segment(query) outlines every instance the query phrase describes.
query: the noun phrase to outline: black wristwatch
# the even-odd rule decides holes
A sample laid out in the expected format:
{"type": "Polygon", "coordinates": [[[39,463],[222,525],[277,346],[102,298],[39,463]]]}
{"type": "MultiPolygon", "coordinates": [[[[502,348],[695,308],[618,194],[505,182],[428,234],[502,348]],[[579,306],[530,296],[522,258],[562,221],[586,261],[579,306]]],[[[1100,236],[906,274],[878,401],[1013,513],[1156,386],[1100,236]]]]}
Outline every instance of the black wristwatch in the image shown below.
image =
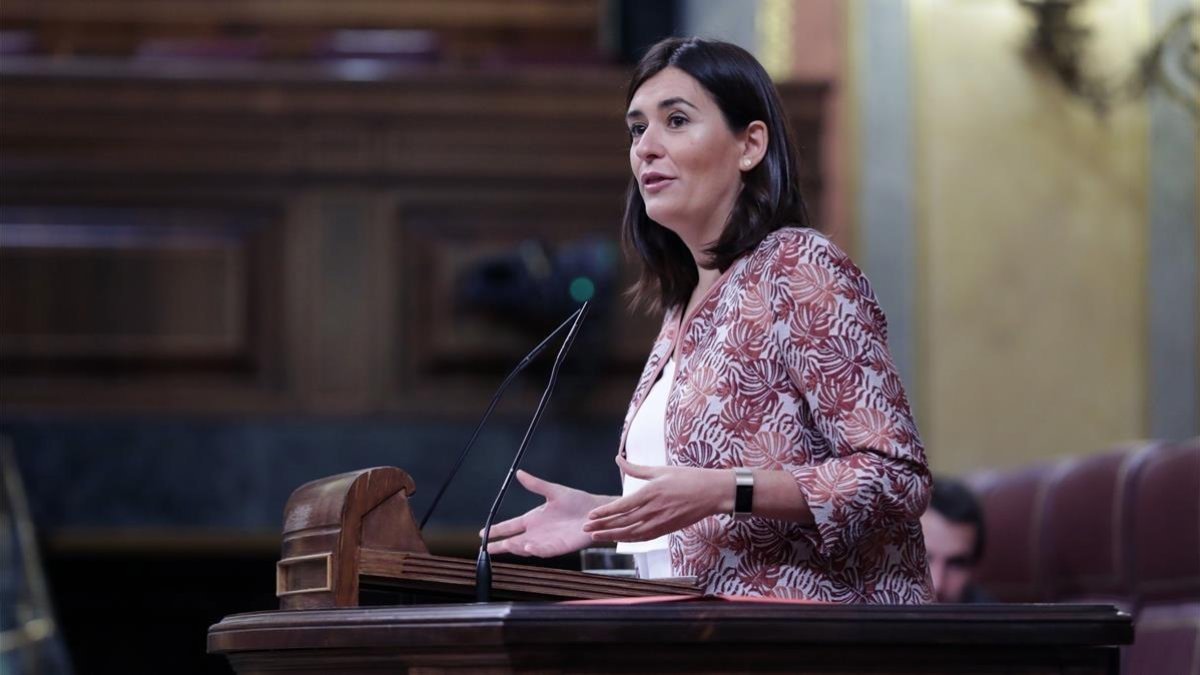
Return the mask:
{"type": "Polygon", "coordinates": [[[752,514],[753,507],[754,479],[753,470],[749,468],[739,467],[733,469],[735,476],[735,497],[733,509],[731,514],[734,519],[739,521],[748,519],[752,514]]]}

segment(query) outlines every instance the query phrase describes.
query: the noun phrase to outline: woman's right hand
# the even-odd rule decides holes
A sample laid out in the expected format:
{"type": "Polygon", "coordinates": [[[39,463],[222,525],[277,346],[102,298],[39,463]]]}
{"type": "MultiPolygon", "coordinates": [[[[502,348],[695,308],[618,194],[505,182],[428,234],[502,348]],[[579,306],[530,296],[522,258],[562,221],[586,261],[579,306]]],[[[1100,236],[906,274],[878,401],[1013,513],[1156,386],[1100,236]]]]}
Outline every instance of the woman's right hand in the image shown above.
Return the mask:
{"type": "Polygon", "coordinates": [[[518,517],[493,525],[487,551],[491,554],[508,553],[526,556],[549,557],[566,554],[586,547],[592,543],[591,535],[582,530],[589,511],[616,498],[612,497],[595,495],[538,478],[520,469],[515,476],[526,489],[545,498],[546,502],[518,517]]]}

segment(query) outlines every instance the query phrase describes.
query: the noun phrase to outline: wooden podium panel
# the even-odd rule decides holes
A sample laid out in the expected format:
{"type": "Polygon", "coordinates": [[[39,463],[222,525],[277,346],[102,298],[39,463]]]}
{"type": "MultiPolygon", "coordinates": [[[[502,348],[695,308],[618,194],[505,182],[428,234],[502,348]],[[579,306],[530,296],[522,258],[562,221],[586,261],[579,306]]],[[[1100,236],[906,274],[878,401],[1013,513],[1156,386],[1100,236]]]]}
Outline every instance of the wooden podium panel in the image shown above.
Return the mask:
{"type": "MultiPolygon", "coordinates": [[[[407,473],[395,467],[376,467],[332,476],[307,483],[293,492],[285,508],[281,561],[277,563],[276,594],[284,611],[359,606],[362,592],[401,593],[387,600],[394,605],[402,598],[431,602],[437,599],[461,600],[475,596],[475,561],[429,554],[416,524],[408,500],[416,485],[407,473]]],[[[624,579],[509,563],[494,563],[493,597],[498,600],[559,600],[616,598],[657,595],[701,595],[694,583],[681,581],[624,579]]]]}
{"type": "MultiPolygon", "coordinates": [[[[649,580],[625,578],[509,563],[493,563],[492,597],[496,600],[573,600],[626,598],[659,595],[682,595],[699,597],[703,593],[692,581],[663,579],[649,580]]],[[[402,591],[418,597],[422,595],[452,597],[457,601],[473,599],[475,592],[475,560],[425,554],[365,549],[359,551],[360,588],[370,591],[402,591]]]]}
{"type": "Polygon", "coordinates": [[[264,673],[493,672],[694,672],[863,673],[1116,674],[1119,670],[1118,646],[1133,641],[1131,618],[1108,605],[992,605],[860,606],[696,600],[632,605],[555,603],[473,604],[262,612],[230,616],[209,630],[207,651],[224,655],[239,675],[264,673]]]}

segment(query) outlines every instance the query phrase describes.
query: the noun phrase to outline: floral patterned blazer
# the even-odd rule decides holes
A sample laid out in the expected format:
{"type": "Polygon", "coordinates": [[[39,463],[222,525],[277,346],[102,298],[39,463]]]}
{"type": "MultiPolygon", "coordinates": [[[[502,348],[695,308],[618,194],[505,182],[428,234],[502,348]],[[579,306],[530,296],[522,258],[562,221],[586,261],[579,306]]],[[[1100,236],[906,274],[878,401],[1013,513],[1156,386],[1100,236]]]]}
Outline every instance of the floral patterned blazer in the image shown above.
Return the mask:
{"type": "Polygon", "coordinates": [[[769,234],[755,250],[739,259],[722,275],[685,321],[679,307],[668,311],[636,389],[621,436],[622,455],[629,424],[673,351],[678,359],[666,409],[667,462],[671,465],[711,468],[747,467],[789,471],[795,478],[816,521],[810,525],[756,517],[737,523],[728,515],[711,516],[671,534],[669,548],[674,574],[695,577],[710,593],[794,597],[836,602],[919,603],[933,600],[919,518],[927,503],[931,480],[905,392],[887,347],[886,320],[865,277],[845,254],[824,236],[810,229],[785,228],[769,234]]]}

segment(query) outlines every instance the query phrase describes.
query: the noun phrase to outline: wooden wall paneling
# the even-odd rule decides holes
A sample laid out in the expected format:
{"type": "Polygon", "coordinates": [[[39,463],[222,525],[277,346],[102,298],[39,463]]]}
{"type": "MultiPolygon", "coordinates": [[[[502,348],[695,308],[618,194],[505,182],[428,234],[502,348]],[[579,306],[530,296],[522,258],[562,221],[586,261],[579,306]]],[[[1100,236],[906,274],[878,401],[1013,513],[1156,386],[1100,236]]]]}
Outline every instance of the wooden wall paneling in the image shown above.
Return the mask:
{"type": "Polygon", "coordinates": [[[205,403],[229,395],[239,406],[267,404],[277,396],[280,380],[278,312],[281,266],[276,254],[283,231],[280,212],[259,204],[195,205],[119,207],[68,198],[61,206],[51,199],[38,206],[0,208],[0,395],[7,410],[46,406],[91,409],[152,409],[168,406],[207,407],[205,403]]]}
{"type": "Polygon", "coordinates": [[[367,333],[371,325],[369,277],[364,265],[368,257],[368,214],[362,194],[320,194],[317,210],[318,267],[311,271],[321,282],[312,300],[317,312],[312,329],[316,337],[316,349],[312,356],[315,362],[317,389],[314,393],[318,402],[349,409],[362,409],[366,403],[367,380],[370,369],[367,333]]]}
{"type": "Polygon", "coordinates": [[[343,189],[306,192],[295,196],[290,208],[293,236],[285,253],[290,289],[286,300],[289,340],[294,344],[289,354],[296,406],[309,412],[343,414],[377,410],[385,396],[392,330],[390,251],[391,243],[390,212],[380,191],[343,189]]]}
{"type": "Polygon", "coordinates": [[[0,30],[26,31],[36,37],[36,50],[43,54],[127,57],[133,55],[209,54],[224,58],[311,59],[363,49],[363,45],[339,44],[331,38],[336,30],[353,29],[422,31],[392,48],[391,57],[419,62],[477,63],[536,47],[540,51],[599,61],[599,39],[606,6],[602,0],[348,0],[332,3],[316,0],[155,0],[10,0],[0,5],[0,30]]]}
{"type": "Polygon", "coordinates": [[[400,200],[399,190],[379,191],[374,202],[373,225],[370,235],[371,249],[370,276],[375,302],[372,315],[371,344],[373,365],[370,384],[374,410],[391,411],[403,348],[400,331],[407,321],[402,304],[404,270],[399,266],[397,253],[400,249],[401,231],[397,224],[400,200]]]}
{"type": "Polygon", "coordinates": [[[253,389],[259,397],[277,407],[286,402],[288,385],[287,356],[289,346],[285,332],[287,317],[285,300],[289,282],[285,253],[292,230],[286,201],[281,197],[260,193],[254,198],[265,203],[271,215],[271,225],[251,245],[252,259],[258,262],[248,270],[255,293],[252,297],[251,314],[256,329],[254,333],[254,348],[259,362],[253,381],[253,389]]]}
{"type": "Polygon", "coordinates": [[[314,300],[320,289],[319,220],[315,215],[319,205],[315,193],[296,193],[289,198],[287,208],[288,236],[282,249],[286,282],[286,290],[283,297],[284,310],[283,314],[286,368],[289,378],[290,403],[298,409],[303,409],[312,392],[318,389],[317,370],[312,367],[314,355],[317,349],[316,335],[311,329],[320,310],[314,300]]]}
{"type": "Polygon", "coordinates": [[[335,413],[359,412],[378,408],[382,362],[390,312],[382,305],[380,268],[383,251],[380,241],[385,229],[381,221],[378,194],[363,189],[311,193],[298,200],[297,241],[290,253],[289,275],[297,281],[288,301],[294,316],[289,329],[299,343],[292,363],[298,382],[297,394],[305,409],[316,412],[335,413]]]}
{"type": "Polygon", "coordinates": [[[481,27],[510,29],[528,27],[558,30],[580,30],[594,27],[600,16],[601,0],[409,0],[401,3],[384,0],[344,0],[333,4],[319,0],[291,0],[282,3],[275,0],[161,0],[151,3],[134,0],[8,0],[0,7],[0,21],[62,21],[80,24],[161,24],[174,25],[192,23],[207,25],[242,24],[271,26],[308,25],[335,27],[354,25],[407,28],[440,28],[481,27]]]}
{"type": "MultiPolygon", "coordinates": [[[[232,121],[187,113],[155,115],[152,109],[137,115],[127,109],[114,111],[71,109],[46,113],[44,106],[54,105],[53,98],[35,106],[6,105],[3,135],[0,139],[5,173],[61,171],[66,177],[98,175],[108,171],[152,173],[162,176],[203,173],[241,173],[264,174],[288,170],[296,164],[297,144],[294,124],[246,116],[232,121]]],[[[91,93],[97,101],[121,94],[99,88],[91,93]]],[[[141,97],[129,97],[122,106],[135,107],[141,97]]],[[[72,99],[63,103],[82,108],[87,105],[72,99]]]]}
{"type": "MultiPolygon", "coordinates": [[[[0,205],[64,208],[117,207],[141,213],[164,208],[180,213],[268,213],[269,223],[237,250],[246,289],[250,332],[240,348],[252,366],[219,379],[211,369],[172,374],[172,380],[137,378],[117,366],[106,380],[79,370],[56,379],[3,377],[0,400],[30,409],[97,409],[204,411],[271,410],[340,413],[476,413],[505,372],[542,335],[532,327],[455,308],[454,278],[487,256],[511,253],[522,240],[543,239],[555,247],[590,234],[615,243],[628,171],[620,106],[624,74],[612,70],[483,72],[382,70],[375,81],[351,81],[320,67],[196,65],[191,72],[140,64],[86,68],[77,64],[6,60],[0,67],[5,96],[5,125],[0,141],[0,205]]],[[[614,414],[623,409],[658,320],[626,313],[619,298],[608,326],[594,315],[576,350],[583,354],[591,330],[612,336],[599,359],[571,361],[600,369],[577,404],[581,410],[614,414]]],[[[780,88],[806,159],[803,179],[816,211],[820,201],[819,156],[823,84],[792,84],[780,88]]],[[[534,397],[543,378],[533,377],[513,394],[534,397]]],[[[621,288],[633,280],[630,268],[622,268],[621,288]]]]}
{"type": "Polygon", "coordinates": [[[5,135],[0,136],[0,149],[5,155],[2,174],[20,176],[66,169],[73,175],[96,176],[117,172],[153,173],[162,176],[221,175],[347,177],[425,181],[470,178],[531,178],[592,179],[626,171],[624,152],[612,152],[624,142],[620,105],[620,77],[607,71],[574,77],[535,75],[506,78],[471,75],[438,78],[426,75],[381,82],[340,82],[320,68],[261,68],[261,81],[215,67],[212,76],[191,80],[105,71],[89,74],[31,65],[20,76],[6,77],[5,135]],[[558,159],[556,167],[543,164],[547,150],[558,159]]]}
{"type": "Polygon", "coordinates": [[[0,357],[9,363],[48,360],[94,360],[136,358],[147,360],[234,360],[247,357],[251,349],[248,262],[251,235],[202,226],[192,231],[109,225],[44,225],[0,224],[0,306],[5,307],[5,321],[0,330],[0,357]]]}

